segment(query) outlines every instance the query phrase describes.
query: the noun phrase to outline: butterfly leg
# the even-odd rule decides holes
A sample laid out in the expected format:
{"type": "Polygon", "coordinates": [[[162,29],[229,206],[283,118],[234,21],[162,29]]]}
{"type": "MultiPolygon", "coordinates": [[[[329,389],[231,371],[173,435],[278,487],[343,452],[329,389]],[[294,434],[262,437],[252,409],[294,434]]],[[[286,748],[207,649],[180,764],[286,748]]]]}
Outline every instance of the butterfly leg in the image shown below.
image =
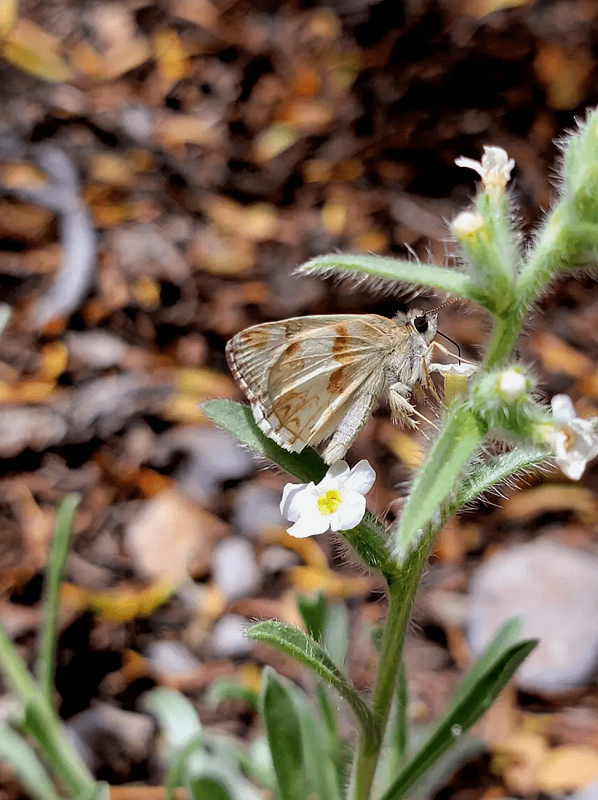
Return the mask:
{"type": "Polygon", "coordinates": [[[373,411],[376,401],[376,394],[365,393],[351,406],[340,422],[335,432],[323,453],[324,463],[331,464],[342,459],[373,411]]]}

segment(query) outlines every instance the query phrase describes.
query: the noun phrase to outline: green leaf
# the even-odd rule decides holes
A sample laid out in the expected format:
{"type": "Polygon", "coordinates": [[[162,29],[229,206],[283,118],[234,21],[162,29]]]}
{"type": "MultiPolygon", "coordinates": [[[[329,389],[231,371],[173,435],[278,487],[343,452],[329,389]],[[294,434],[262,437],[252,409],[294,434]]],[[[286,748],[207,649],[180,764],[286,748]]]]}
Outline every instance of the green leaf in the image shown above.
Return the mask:
{"type": "Polygon", "coordinates": [[[372,713],[367,704],[354,688],[336,664],[319,644],[296,628],[279,621],[267,620],[254,625],[246,631],[249,638],[272,645],[309,668],[321,678],[331,685],[351,707],[362,727],[367,731],[370,736],[374,736],[377,730],[372,713]]]}
{"type": "Polygon", "coordinates": [[[56,790],[49,777],[34,751],[18,733],[5,723],[0,721],[0,760],[12,769],[16,777],[29,794],[36,800],[60,800],[60,796],[56,790]]]}
{"type": "Polygon", "coordinates": [[[346,604],[341,601],[329,605],[322,638],[322,642],[325,649],[335,663],[341,666],[345,665],[348,653],[350,628],[349,615],[346,604]]]}
{"type": "Polygon", "coordinates": [[[205,698],[209,705],[213,707],[217,707],[222,703],[226,701],[239,701],[245,703],[253,709],[257,709],[259,704],[259,694],[255,691],[242,684],[241,681],[224,678],[216,681],[208,688],[205,698]]]}
{"type": "Polygon", "coordinates": [[[452,491],[461,472],[483,440],[485,434],[478,421],[466,406],[458,406],[449,411],[449,415],[443,428],[415,479],[411,491],[401,515],[396,533],[396,555],[403,563],[418,544],[423,529],[433,518],[437,511],[452,491]]]}
{"type": "MultiPolygon", "coordinates": [[[[340,794],[337,770],[338,755],[336,751],[337,742],[327,736],[327,730],[318,718],[308,697],[303,691],[294,685],[290,685],[289,690],[299,716],[306,774],[311,788],[319,800],[340,800],[340,794]]],[[[314,797],[310,792],[309,797],[314,797]]]]}
{"type": "MultiPolygon", "coordinates": [[[[238,441],[272,462],[302,482],[319,482],[325,475],[328,467],[315,451],[307,447],[300,453],[291,453],[278,446],[275,442],[264,435],[256,425],[249,407],[229,400],[213,400],[202,403],[202,410],[219,426],[230,432],[238,441]]],[[[399,570],[391,556],[387,544],[387,533],[385,527],[372,515],[367,512],[361,523],[351,530],[339,532],[343,540],[348,543],[353,550],[365,565],[382,573],[390,581],[398,575],[399,570]]]]}
{"type": "Polygon", "coordinates": [[[475,500],[486,491],[509,479],[530,473],[550,463],[550,457],[547,452],[538,448],[517,446],[507,453],[503,453],[479,464],[474,464],[459,489],[456,504],[461,507],[475,500]]]}
{"type": "Polygon", "coordinates": [[[447,269],[433,265],[405,260],[362,254],[332,254],[315,257],[300,267],[300,272],[306,274],[320,273],[352,277],[366,276],[408,284],[414,286],[432,288],[460,296],[485,306],[492,305],[481,288],[467,274],[451,269],[447,269]]]}
{"type": "Polygon", "coordinates": [[[231,800],[231,796],[221,783],[217,780],[208,776],[200,776],[188,780],[187,785],[188,791],[193,800],[231,800]]]}
{"type": "Polygon", "coordinates": [[[282,800],[304,800],[307,796],[307,778],[304,758],[300,719],[290,694],[283,681],[267,668],[263,677],[262,712],[272,759],[279,789],[282,800]]]}
{"type": "Polygon", "coordinates": [[[328,614],[328,601],[322,591],[306,596],[300,596],[297,600],[297,606],[302,619],[308,633],[314,640],[322,640],[323,636],[324,628],[328,614]]]}
{"type": "Polygon", "coordinates": [[[179,691],[166,687],[158,687],[145,693],[143,700],[144,710],[150,713],[157,719],[161,733],[168,747],[175,751],[180,751],[193,739],[202,733],[202,725],[197,711],[191,702],[179,691]]]}
{"type": "Polygon", "coordinates": [[[400,800],[405,794],[471,726],[481,718],[514,674],[519,666],[536,645],[536,641],[524,641],[512,643],[516,623],[510,622],[500,630],[485,652],[472,668],[457,691],[446,713],[419,751],[401,772],[392,785],[380,800],[400,800]]]}
{"type": "Polygon", "coordinates": [[[59,594],[71,541],[74,515],[81,499],[78,494],[70,494],[65,497],[57,509],[56,516],[55,530],[45,575],[43,601],[44,616],[40,634],[39,654],[36,666],[38,681],[48,704],[54,708],[54,684],[57,638],[57,621],[59,605],[59,594]]]}

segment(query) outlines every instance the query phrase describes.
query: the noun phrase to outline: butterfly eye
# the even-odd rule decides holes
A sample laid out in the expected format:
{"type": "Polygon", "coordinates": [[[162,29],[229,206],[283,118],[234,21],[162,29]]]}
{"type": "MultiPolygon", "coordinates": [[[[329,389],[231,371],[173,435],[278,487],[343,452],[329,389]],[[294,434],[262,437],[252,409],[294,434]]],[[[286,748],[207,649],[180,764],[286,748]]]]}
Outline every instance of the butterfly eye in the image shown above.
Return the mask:
{"type": "Polygon", "coordinates": [[[415,329],[418,333],[423,334],[427,332],[429,327],[428,318],[424,315],[417,317],[413,320],[413,325],[415,329]]]}

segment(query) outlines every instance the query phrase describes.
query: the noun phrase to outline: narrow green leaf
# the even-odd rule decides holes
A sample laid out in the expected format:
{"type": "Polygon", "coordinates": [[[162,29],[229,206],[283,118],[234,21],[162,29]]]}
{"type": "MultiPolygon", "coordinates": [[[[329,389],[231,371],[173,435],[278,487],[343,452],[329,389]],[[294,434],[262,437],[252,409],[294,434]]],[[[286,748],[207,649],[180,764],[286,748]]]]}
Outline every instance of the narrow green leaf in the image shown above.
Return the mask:
{"type": "Polygon", "coordinates": [[[205,698],[209,705],[213,707],[217,707],[222,703],[226,701],[239,701],[245,703],[253,709],[257,709],[259,704],[259,694],[254,690],[244,685],[240,681],[224,678],[214,682],[207,690],[205,698]]]}
{"type": "Polygon", "coordinates": [[[306,596],[300,596],[297,600],[297,606],[302,619],[308,633],[314,640],[322,640],[325,625],[328,612],[328,601],[322,591],[306,596]]]}
{"type": "Polygon", "coordinates": [[[324,629],[321,641],[326,651],[335,663],[344,668],[347,659],[349,644],[350,629],[349,613],[345,602],[341,601],[329,604],[327,617],[325,621],[324,629]]]}
{"type": "Polygon", "coordinates": [[[438,760],[454,743],[466,731],[481,718],[514,674],[519,666],[536,645],[536,641],[523,641],[509,647],[489,663],[486,669],[478,673],[475,682],[465,679],[468,687],[468,692],[458,691],[456,700],[419,751],[401,772],[392,785],[380,800],[400,800],[405,794],[438,760]]]}
{"type": "Polygon", "coordinates": [[[538,448],[517,446],[508,452],[500,454],[487,460],[480,464],[474,464],[459,489],[457,500],[458,506],[463,506],[475,500],[485,492],[490,490],[498,484],[508,480],[539,469],[550,463],[550,457],[547,452],[538,448]]]}
{"type": "MultiPolygon", "coordinates": [[[[291,685],[289,689],[299,717],[306,774],[310,787],[315,794],[314,800],[340,800],[338,777],[336,769],[336,744],[326,736],[326,728],[322,726],[307,695],[295,685],[291,685]]],[[[310,792],[309,797],[314,797],[310,792]]]]}
{"type": "Polygon", "coordinates": [[[232,800],[231,796],[220,781],[208,776],[200,776],[188,780],[187,785],[188,791],[193,800],[232,800]]]}
{"type": "Polygon", "coordinates": [[[59,595],[66,561],[71,541],[74,515],[81,499],[79,495],[72,494],[65,497],[57,509],[55,529],[45,576],[43,599],[43,621],[40,633],[39,652],[36,668],[38,681],[47,702],[52,708],[55,704],[54,685],[57,637],[57,620],[59,605],[59,595]]]}
{"type": "Polygon", "coordinates": [[[34,751],[18,733],[5,723],[0,721],[0,760],[11,768],[19,781],[31,796],[36,800],[60,800],[60,796],[34,751]]]}
{"type": "Polygon", "coordinates": [[[191,702],[179,691],[166,687],[157,687],[145,693],[143,697],[143,706],[145,710],[157,719],[161,734],[167,747],[171,752],[171,757],[175,757],[192,742],[199,739],[202,733],[202,725],[197,711],[191,702]]]}
{"type": "Polygon", "coordinates": [[[304,800],[307,796],[307,778],[305,768],[300,719],[290,694],[280,678],[267,668],[263,679],[262,710],[269,745],[280,794],[282,800],[304,800]]]}
{"type": "Polygon", "coordinates": [[[485,306],[490,302],[486,297],[481,287],[476,285],[470,276],[462,272],[433,265],[399,259],[360,254],[332,254],[315,257],[300,267],[299,272],[307,274],[319,273],[353,277],[366,276],[408,284],[414,286],[431,288],[451,293],[473,301],[485,306]]]}
{"type": "MultiPolygon", "coordinates": [[[[300,453],[291,453],[278,446],[275,442],[264,435],[256,425],[249,407],[229,400],[211,400],[202,404],[202,410],[219,426],[230,432],[239,442],[272,462],[302,482],[319,482],[326,474],[327,466],[318,454],[310,448],[306,448],[300,453]]],[[[367,513],[361,523],[351,530],[339,532],[343,540],[347,542],[363,563],[369,567],[382,573],[387,579],[391,580],[398,575],[398,568],[391,556],[387,544],[387,533],[385,527],[372,515],[367,513]]]]}
{"type": "Polygon", "coordinates": [[[449,415],[443,429],[433,445],[426,460],[416,477],[401,516],[396,534],[396,556],[403,562],[418,543],[423,529],[433,518],[439,508],[452,491],[461,472],[483,440],[485,434],[478,421],[466,406],[460,406],[449,411],[449,415]]]}
{"type": "Polygon", "coordinates": [[[272,645],[309,668],[334,688],[346,701],[352,709],[361,725],[371,736],[375,736],[376,727],[372,713],[367,704],[354,688],[336,664],[319,644],[296,628],[279,621],[267,620],[254,625],[246,631],[249,638],[272,645]]]}

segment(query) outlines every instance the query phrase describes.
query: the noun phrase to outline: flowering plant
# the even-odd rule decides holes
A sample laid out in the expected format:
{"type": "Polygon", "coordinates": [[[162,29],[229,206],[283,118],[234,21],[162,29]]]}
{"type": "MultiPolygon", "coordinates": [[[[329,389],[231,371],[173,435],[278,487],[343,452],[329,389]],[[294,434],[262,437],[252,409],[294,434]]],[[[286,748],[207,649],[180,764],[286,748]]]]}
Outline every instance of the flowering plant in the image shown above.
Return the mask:
{"type": "Polygon", "coordinates": [[[598,161],[598,115],[595,110],[565,145],[560,197],[528,249],[522,249],[520,236],[514,225],[507,189],[514,163],[500,147],[486,147],[481,162],[459,158],[456,164],[475,170],[482,179],[472,208],[460,213],[450,226],[462,261],[455,270],[381,257],[335,254],[315,258],[302,267],[303,273],[369,276],[444,292],[484,308],[492,322],[492,331],[480,365],[435,365],[426,351],[426,368],[445,375],[445,408],[437,422],[437,434],[413,480],[398,521],[388,528],[365,510],[365,495],[375,479],[372,469],[362,461],[351,469],[341,460],[328,469],[314,449],[298,447],[288,431],[283,439],[271,416],[258,428],[248,407],[226,401],[212,401],[204,406],[209,415],[243,442],[303,483],[286,486],[280,506],[296,537],[336,531],[364,566],[385,578],[389,608],[381,641],[377,676],[369,699],[355,688],[331,654],[320,616],[302,607],[307,633],[279,622],[260,622],[247,632],[251,638],[268,643],[299,660],[347,702],[354,713],[359,733],[352,760],[348,789],[337,768],[341,760],[334,710],[325,691],[319,691],[320,714],[326,725],[315,723],[305,695],[270,671],[264,680],[261,702],[273,766],[275,790],[283,800],[302,800],[306,797],[399,800],[461,735],[479,719],[536,643],[519,640],[517,624],[508,624],[474,665],[437,726],[418,749],[412,747],[407,730],[403,649],[415,593],[436,537],[449,516],[501,481],[553,460],[570,479],[579,480],[588,462],[598,455],[598,419],[578,419],[569,397],[558,395],[549,406],[536,399],[534,378],[512,355],[530,309],[552,279],[595,262],[598,210],[598,171],[588,167],[598,161]],[[499,455],[489,456],[484,444],[491,439],[505,444],[499,455]]]}

